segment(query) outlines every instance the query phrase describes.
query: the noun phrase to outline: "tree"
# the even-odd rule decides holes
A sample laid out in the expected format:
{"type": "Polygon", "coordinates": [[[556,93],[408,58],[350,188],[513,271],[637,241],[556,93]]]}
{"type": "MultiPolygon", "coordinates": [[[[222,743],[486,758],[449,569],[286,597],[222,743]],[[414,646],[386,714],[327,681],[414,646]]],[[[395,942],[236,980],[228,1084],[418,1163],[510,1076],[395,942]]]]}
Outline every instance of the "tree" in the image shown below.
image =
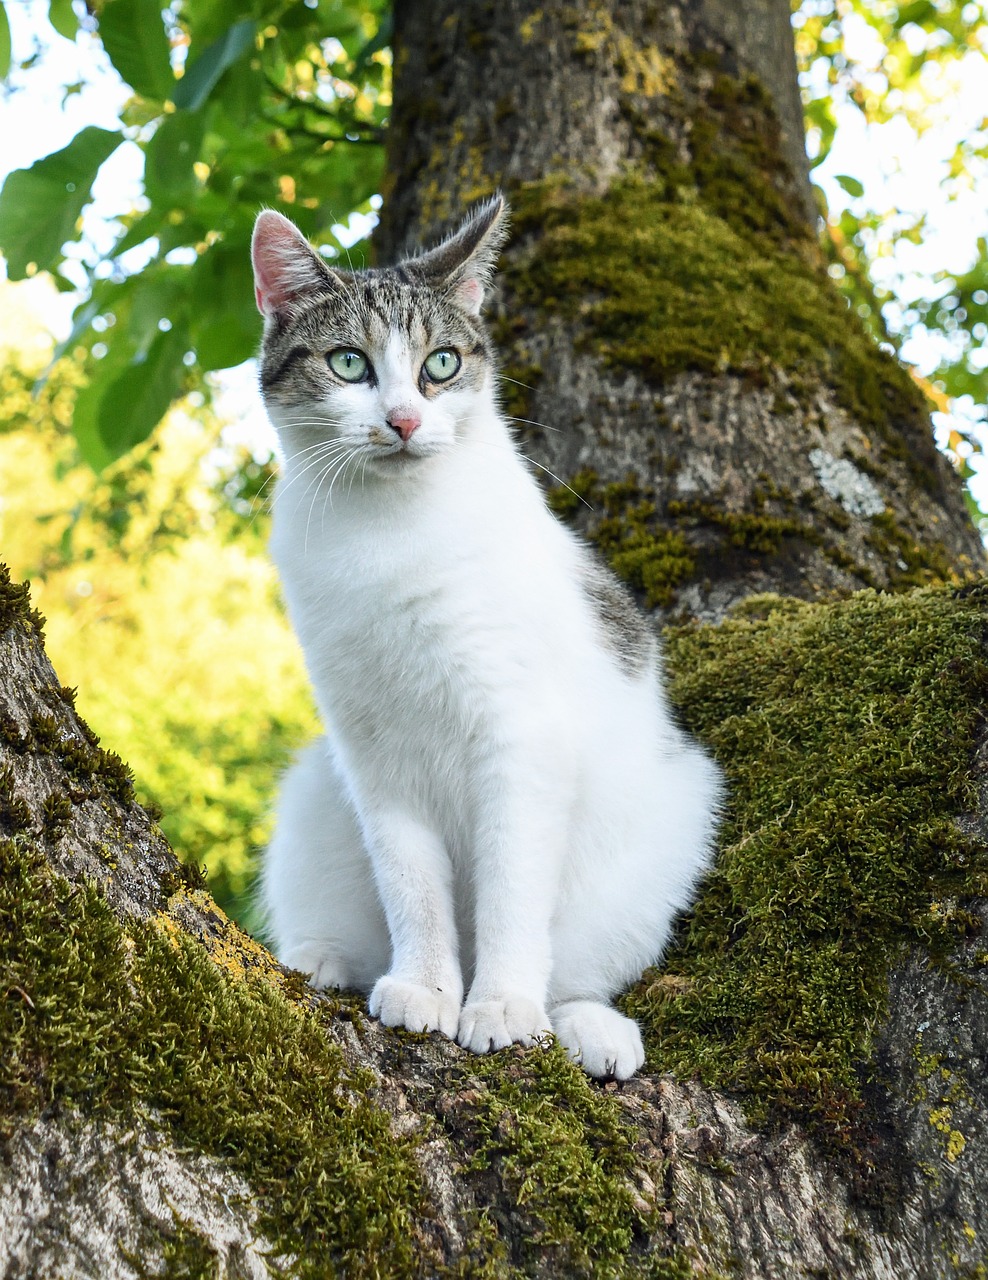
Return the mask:
{"type": "Polygon", "coordinates": [[[396,73],[381,251],[391,252],[500,182],[517,211],[494,321],[507,364],[509,407],[551,468],[550,500],[577,521],[661,619],[687,613],[720,622],[670,632],[667,649],[681,715],[712,744],[733,782],[720,862],[661,972],[646,974],[627,999],[648,1030],[649,1073],[625,1086],[593,1086],[553,1048],[470,1058],[446,1041],[381,1031],[350,1001],[317,999],[221,917],[132,803],[126,771],[88,736],[40,653],[39,626],[18,586],[0,586],[0,802],[4,968],[2,1111],[7,1147],[0,1197],[19,1206],[0,1231],[11,1269],[262,1275],[264,1252],[311,1275],[777,1275],[787,1270],[871,1276],[980,1274],[985,1240],[985,927],[971,900],[986,893],[981,769],[985,590],[959,581],[984,565],[954,474],[931,446],[924,403],[906,374],[861,331],[829,281],[812,234],[786,7],[768,0],[739,11],[723,4],[431,5],[405,0],[395,11],[396,73]],[[85,1197],[106,1186],[99,1229],[86,1225],[85,1197]]]}

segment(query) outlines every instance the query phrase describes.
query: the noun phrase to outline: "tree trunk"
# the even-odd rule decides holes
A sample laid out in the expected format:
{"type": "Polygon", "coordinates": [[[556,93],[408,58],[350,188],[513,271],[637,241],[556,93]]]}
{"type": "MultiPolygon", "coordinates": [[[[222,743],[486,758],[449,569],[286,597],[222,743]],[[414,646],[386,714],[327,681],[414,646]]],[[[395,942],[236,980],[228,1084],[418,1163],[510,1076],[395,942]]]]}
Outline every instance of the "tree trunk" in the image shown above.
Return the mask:
{"type": "Polygon", "coordinates": [[[533,460],[556,478],[552,502],[595,540],[617,569],[662,616],[721,617],[732,603],[754,592],[777,591],[806,598],[862,587],[902,587],[981,567],[984,555],[951,468],[934,447],[925,398],[900,366],[878,349],[830,282],[817,249],[787,0],[617,3],[468,5],[405,0],[396,6],[394,115],[388,142],[389,189],[378,240],[383,259],[436,232],[469,203],[501,184],[515,206],[515,235],[504,257],[496,327],[504,360],[504,401],[533,460]]]}
{"type": "MultiPolygon", "coordinates": [[[[0,1273],[7,1276],[300,1275],[389,1276],[979,1276],[988,1258],[985,934],[972,892],[985,892],[985,731],[969,753],[986,692],[985,603],[979,590],[914,591],[893,602],[868,595],[818,608],[758,600],[740,620],[677,635],[669,656],[683,716],[711,739],[736,781],[722,864],[697,908],[697,931],[729,916],[725,967],[785,891],[745,862],[749,849],[794,824],[793,802],[746,826],[747,807],[773,780],[744,785],[745,769],[789,733],[781,790],[804,769],[839,830],[834,856],[872,851],[840,866],[839,911],[887,854],[903,910],[877,939],[877,978],[855,967],[838,917],[819,926],[816,946],[837,955],[836,1017],[817,1037],[782,1025],[751,1053],[778,1067],[768,1096],[745,1084],[740,1046],[734,1095],[698,1082],[734,1079],[722,1062],[603,1086],[589,1082],[554,1046],[474,1058],[444,1039],[385,1031],[348,998],[317,997],[225,919],[135,803],[123,768],[94,742],[52,673],[23,593],[0,576],[0,1273]],[[793,718],[826,685],[861,752],[861,791],[828,780],[832,753],[793,718]],[[848,1042],[845,1092],[811,1084],[827,1034],[848,1042]],[[921,836],[915,805],[941,815],[937,840],[921,836]],[[883,723],[908,696],[913,710],[885,740],[883,723]],[[878,982],[870,1002],[852,1008],[853,988],[878,982]]],[[[950,469],[933,449],[924,403],[906,375],[874,347],[832,290],[814,246],[786,3],[644,3],[435,5],[413,0],[397,5],[395,110],[381,254],[426,237],[500,182],[516,211],[494,318],[505,359],[505,400],[533,457],[550,469],[550,501],[585,530],[659,618],[715,618],[755,591],[811,598],[862,586],[909,587],[982,569],[982,552],[950,469]]],[[[676,1041],[675,1009],[694,1017],[686,932],[666,974],[650,974],[631,997],[676,1041]]],[[[780,928],[794,951],[804,916],[818,915],[825,885],[808,870],[780,928]]],[[[733,1010],[718,1007],[707,1046],[733,1010]]],[[[809,865],[798,835],[788,861],[809,865]]],[[[669,1051],[653,1036],[650,1062],[669,1051]]]]}

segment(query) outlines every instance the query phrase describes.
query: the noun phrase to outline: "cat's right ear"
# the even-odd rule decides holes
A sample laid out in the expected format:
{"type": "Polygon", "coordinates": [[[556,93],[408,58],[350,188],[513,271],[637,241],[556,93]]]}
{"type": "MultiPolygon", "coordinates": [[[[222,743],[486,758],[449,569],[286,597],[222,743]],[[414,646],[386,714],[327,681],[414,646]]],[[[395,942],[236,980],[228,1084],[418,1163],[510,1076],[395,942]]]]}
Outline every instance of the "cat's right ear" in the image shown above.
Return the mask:
{"type": "Polygon", "coordinates": [[[263,210],[255,222],[251,248],[257,307],[266,320],[289,311],[301,296],[330,292],[343,284],[342,279],[327,266],[292,222],[274,210],[263,210]]]}

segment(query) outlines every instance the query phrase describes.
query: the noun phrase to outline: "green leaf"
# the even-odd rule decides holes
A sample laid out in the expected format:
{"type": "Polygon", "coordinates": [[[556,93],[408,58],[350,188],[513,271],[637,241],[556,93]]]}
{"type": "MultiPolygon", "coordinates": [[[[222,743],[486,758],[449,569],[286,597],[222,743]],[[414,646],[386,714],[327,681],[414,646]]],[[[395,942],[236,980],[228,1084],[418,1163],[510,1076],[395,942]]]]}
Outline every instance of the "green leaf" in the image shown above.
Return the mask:
{"type": "Polygon", "coordinates": [[[0,2],[0,79],[4,79],[7,75],[10,67],[11,55],[11,37],[8,18],[4,4],[0,2]]]}
{"type": "Polygon", "coordinates": [[[199,156],[205,130],[206,118],[196,113],[180,111],[166,117],[147,146],[145,172],[145,191],[153,206],[166,210],[185,205],[195,192],[197,183],[192,166],[199,156]]]}
{"type": "Polygon", "coordinates": [[[172,97],[176,84],[169,61],[169,43],[164,30],[161,5],[155,0],[108,0],[99,17],[99,35],[114,66],[126,83],[143,97],[163,101],[172,97]]]}
{"type": "Polygon", "coordinates": [[[835,181],[852,197],[861,197],[864,193],[864,185],[860,180],[850,175],[836,175],[835,181]]]}
{"type": "Polygon", "coordinates": [[[107,389],[124,372],[133,356],[133,349],[122,335],[117,334],[110,345],[107,354],[99,361],[90,361],[87,366],[88,380],[77,395],[73,410],[73,429],[80,453],[85,461],[98,473],[111,463],[116,456],[107,449],[100,430],[101,404],[107,389]]]}
{"type": "Polygon", "coordinates": [[[228,240],[212,246],[192,267],[186,286],[190,299],[191,337],[200,367],[207,371],[238,365],[256,353],[260,337],[260,322],[252,302],[253,294],[250,260],[249,228],[244,228],[242,237],[233,232],[228,240]]]}
{"type": "Polygon", "coordinates": [[[48,18],[53,28],[66,39],[74,41],[78,28],[78,19],[73,7],[72,0],[50,0],[48,18]]]}
{"type": "Polygon", "coordinates": [[[355,61],[354,74],[359,74],[369,62],[374,53],[386,48],[391,44],[394,36],[394,30],[393,11],[389,9],[383,16],[377,32],[364,46],[360,51],[355,61]]]}
{"type": "Polygon", "coordinates": [[[106,455],[112,460],[120,457],[151,434],[183,387],[185,373],[183,359],[186,349],[184,335],[174,330],[157,334],[144,358],[138,357],[108,386],[99,401],[96,423],[98,438],[106,455]]]}
{"type": "Polygon", "coordinates": [[[40,270],[52,270],[58,263],[62,246],[76,236],[76,224],[83,208],[91,197],[91,187],[101,165],[123,140],[121,134],[90,125],[79,132],[67,147],[41,159],[28,169],[12,171],[0,192],[0,247],[6,256],[9,279],[16,280],[26,278],[28,265],[34,263],[40,270]]]}
{"type": "MultiPolygon", "coordinates": [[[[116,243],[107,255],[110,258],[115,258],[146,241],[157,233],[166,215],[166,210],[153,207],[145,213],[136,215],[123,235],[116,243]]],[[[119,220],[125,227],[132,215],[122,215],[119,220]]]]}
{"type": "Polygon", "coordinates": [[[902,6],[899,10],[895,25],[899,29],[911,23],[922,24],[928,19],[937,16],[937,7],[931,0],[914,0],[914,2],[902,6]]]}
{"type": "Polygon", "coordinates": [[[176,107],[196,112],[202,107],[225,70],[235,63],[250,49],[254,48],[256,37],[256,23],[251,20],[243,20],[233,24],[218,40],[205,49],[186,71],[176,86],[173,97],[176,107]]]}

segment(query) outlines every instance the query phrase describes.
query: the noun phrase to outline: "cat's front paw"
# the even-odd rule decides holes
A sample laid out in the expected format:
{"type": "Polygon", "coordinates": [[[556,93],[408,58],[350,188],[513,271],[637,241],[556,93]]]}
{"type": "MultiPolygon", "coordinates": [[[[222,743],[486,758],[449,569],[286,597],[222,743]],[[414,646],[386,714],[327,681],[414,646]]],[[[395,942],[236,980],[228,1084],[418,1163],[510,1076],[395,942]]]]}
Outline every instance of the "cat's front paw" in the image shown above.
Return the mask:
{"type": "Polygon", "coordinates": [[[310,985],[317,989],[346,988],[348,976],[344,965],[335,950],[329,945],[316,942],[306,942],[285,950],[279,958],[284,967],[301,971],[308,976],[310,985]]]}
{"type": "Polygon", "coordinates": [[[461,1046],[476,1053],[484,1053],[504,1048],[513,1043],[529,1045],[550,1032],[550,1020],[544,1008],[526,997],[510,996],[502,1000],[470,1001],[464,1007],[460,1015],[457,1039],[461,1046]]]}
{"type": "Polygon", "coordinates": [[[627,1079],[644,1064],[645,1055],[641,1034],[637,1023],[605,1004],[589,1001],[570,1001],[553,1009],[552,1022],[556,1036],[572,1058],[591,1076],[627,1079]]]}
{"type": "Polygon", "coordinates": [[[414,1032],[439,1031],[451,1039],[455,1038],[459,1019],[460,1003],[459,994],[401,980],[385,974],[376,983],[371,993],[368,1005],[371,1016],[376,1017],[386,1026],[401,1027],[414,1032]]]}

